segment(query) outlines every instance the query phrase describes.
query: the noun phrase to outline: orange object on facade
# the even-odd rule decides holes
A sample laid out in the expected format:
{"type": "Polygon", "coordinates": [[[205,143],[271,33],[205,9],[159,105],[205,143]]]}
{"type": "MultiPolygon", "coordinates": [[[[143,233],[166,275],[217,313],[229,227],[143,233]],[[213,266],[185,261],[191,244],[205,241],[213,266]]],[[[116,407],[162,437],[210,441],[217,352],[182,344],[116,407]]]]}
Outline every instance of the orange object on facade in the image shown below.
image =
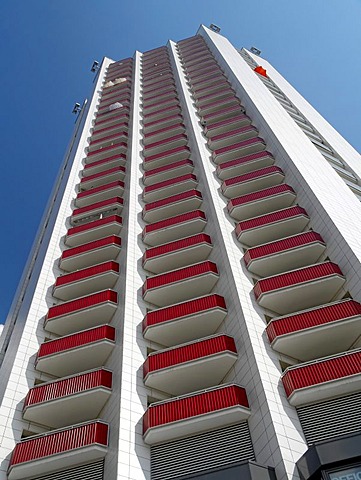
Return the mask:
{"type": "Polygon", "coordinates": [[[257,66],[258,67],[254,68],[254,71],[259,74],[265,77],[267,77],[267,73],[265,69],[261,66],[257,66]]]}

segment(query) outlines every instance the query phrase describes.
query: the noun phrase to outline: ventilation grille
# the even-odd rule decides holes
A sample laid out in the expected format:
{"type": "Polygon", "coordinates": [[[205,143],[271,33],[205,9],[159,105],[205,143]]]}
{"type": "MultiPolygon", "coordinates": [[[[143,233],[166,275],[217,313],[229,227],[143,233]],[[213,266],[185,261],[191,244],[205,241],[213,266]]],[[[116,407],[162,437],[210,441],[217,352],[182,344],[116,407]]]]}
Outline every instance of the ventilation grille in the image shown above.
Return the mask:
{"type": "Polygon", "coordinates": [[[217,467],[233,464],[237,462],[255,459],[247,421],[239,424],[160,445],[151,447],[151,480],[162,480],[175,479],[187,474],[198,473],[217,467]]]}
{"type": "Polygon", "coordinates": [[[320,403],[303,407],[297,408],[298,415],[308,444],[332,438],[340,435],[353,433],[361,430],[361,393],[354,394],[330,400],[320,403]]]}
{"type": "Polygon", "coordinates": [[[104,480],[104,461],[102,460],[96,462],[84,465],[54,473],[39,477],[33,478],[32,480],[104,480]]]}

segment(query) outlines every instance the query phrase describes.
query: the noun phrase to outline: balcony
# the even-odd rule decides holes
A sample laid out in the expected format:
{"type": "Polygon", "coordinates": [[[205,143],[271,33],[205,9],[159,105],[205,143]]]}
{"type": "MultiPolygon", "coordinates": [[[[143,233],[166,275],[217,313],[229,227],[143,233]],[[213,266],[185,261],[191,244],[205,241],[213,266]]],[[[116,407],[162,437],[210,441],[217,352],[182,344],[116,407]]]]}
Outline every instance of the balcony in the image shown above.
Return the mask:
{"type": "MultiPolygon", "coordinates": [[[[227,135],[231,128],[233,131],[237,129],[246,129],[250,127],[255,128],[251,126],[251,120],[246,114],[240,114],[228,119],[218,122],[210,123],[205,126],[204,130],[206,135],[209,139],[213,146],[213,141],[210,139],[215,138],[214,143],[216,146],[219,142],[217,138],[222,136],[227,135]]],[[[220,146],[218,144],[217,148],[220,146]]]]}
{"type": "Polygon", "coordinates": [[[219,76],[219,74],[215,80],[213,77],[213,81],[208,82],[205,86],[201,83],[198,85],[192,85],[192,89],[197,97],[211,92],[216,90],[220,90],[221,91],[225,89],[229,89],[231,87],[229,82],[228,81],[224,76],[219,76]]]}
{"type": "Polygon", "coordinates": [[[33,422],[53,428],[59,428],[91,420],[97,418],[110,396],[112,389],[112,373],[108,370],[100,369],[41,384],[30,389],[25,399],[23,410],[23,417],[25,421],[33,422]]]}
{"type": "Polygon", "coordinates": [[[153,310],[147,313],[143,321],[143,335],[147,340],[155,342],[165,346],[172,346],[198,339],[215,333],[218,329],[227,315],[227,311],[225,301],[223,297],[216,294],[213,294],[160,309],[153,310]]]}
{"type": "Polygon", "coordinates": [[[113,182],[119,180],[124,180],[125,175],[126,171],[124,166],[117,166],[110,169],[82,178],[80,183],[79,188],[81,192],[90,190],[99,186],[113,182]]]}
{"type": "Polygon", "coordinates": [[[77,246],[97,240],[110,235],[119,235],[122,227],[122,218],[116,215],[112,215],[107,217],[81,225],[69,229],[65,238],[65,244],[69,246],[77,246]]]}
{"type": "Polygon", "coordinates": [[[105,291],[94,294],[68,302],[50,307],[44,322],[44,329],[58,335],[66,335],[78,332],[90,328],[106,324],[110,322],[117,308],[117,292],[110,290],[105,291]]]}
{"type": "Polygon", "coordinates": [[[300,233],[306,228],[309,222],[309,218],[306,211],[299,206],[295,206],[281,210],[240,222],[236,227],[235,231],[238,241],[245,245],[253,246],[262,244],[300,233]]]}
{"type": "Polygon", "coordinates": [[[191,189],[195,189],[197,187],[198,183],[196,176],[192,174],[185,174],[187,175],[178,176],[177,178],[173,178],[151,185],[145,186],[143,193],[143,200],[146,202],[153,202],[164,198],[172,194],[179,194],[191,189]]]}
{"type": "Polygon", "coordinates": [[[104,201],[113,197],[122,197],[124,190],[124,181],[114,181],[89,190],[84,192],[79,192],[74,202],[77,207],[83,207],[88,206],[101,201],[104,201]]]}
{"type": "Polygon", "coordinates": [[[126,163],[126,155],[117,155],[89,164],[85,164],[82,173],[82,177],[88,177],[101,172],[117,167],[123,167],[126,163]]]}
{"type": "Polygon", "coordinates": [[[115,346],[115,328],[109,325],[105,325],[98,327],[86,330],[43,343],[40,347],[37,356],[35,364],[36,370],[51,375],[58,377],[63,377],[77,373],[97,368],[105,365],[115,346]]]}
{"type": "Polygon", "coordinates": [[[170,107],[178,103],[178,98],[176,93],[173,93],[173,95],[168,96],[161,98],[158,97],[156,100],[143,102],[143,114],[146,116],[150,115],[151,116],[156,115],[156,112],[167,107],[170,107]]]}
{"type": "Polygon", "coordinates": [[[97,132],[92,132],[90,137],[91,141],[94,141],[101,140],[109,135],[118,133],[123,131],[128,132],[128,128],[129,124],[126,122],[124,122],[117,125],[109,127],[99,129],[97,132]]]}
{"type": "Polygon", "coordinates": [[[204,116],[235,106],[239,106],[239,101],[237,97],[236,98],[230,90],[227,98],[223,98],[212,101],[208,103],[204,103],[203,105],[198,107],[200,114],[204,116]]]}
{"type": "Polygon", "coordinates": [[[205,215],[203,211],[198,210],[188,213],[179,215],[165,220],[148,225],[144,228],[142,237],[144,243],[151,246],[155,246],[199,233],[203,231],[207,223],[205,215]]]}
{"type": "Polygon", "coordinates": [[[206,260],[212,251],[212,243],[210,237],[205,234],[199,234],[194,236],[189,237],[146,250],[143,256],[143,267],[144,269],[156,274],[179,268],[206,260]]]}
{"type": "Polygon", "coordinates": [[[143,169],[146,171],[164,166],[179,161],[188,159],[190,155],[190,151],[189,147],[185,146],[181,146],[153,155],[151,155],[144,159],[143,165],[143,169]]]}
{"type": "Polygon", "coordinates": [[[342,289],[345,279],[340,269],[336,264],[329,262],[325,262],[303,268],[278,275],[259,280],[253,289],[254,294],[257,301],[262,307],[282,315],[314,307],[320,305],[325,304],[337,299],[337,295],[345,293],[342,289]]]}
{"type": "Polygon", "coordinates": [[[160,120],[170,115],[180,113],[180,106],[177,99],[174,99],[172,103],[171,104],[166,106],[167,107],[160,108],[154,112],[150,113],[144,112],[143,113],[144,124],[146,124],[153,121],[160,120]]]}
{"type": "Polygon", "coordinates": [[[59,267],[63,270],[71,272],[77,270],[90,266],[117,259],[121,249],[121,238],[114,235],[113,235],[88,243],[63,251],[59,263],[59,267]]]}
{"type": "Polygon", "coordinates": [[[176,113],[176,114],[167,115],[167,116],[160,119],[145,123],[143,123],[143,130],[146,135],[153,132],[157,131],[161,128],[178,124],[183,121],[183,117],[180,113],[176,113]]]}
{"type": "Polygon", "coordinates": [[[180,215],[199,208],[202,203],[202,196],[200,192],[196,190],[188,190],[188,191],[162,199],[145,205],[143,209],[143,219],[147,222],[157,222],[176,215],[180,215]]]}
{"type": "Polygon", "coordinates": [[[168,165],[144,172],[143,177],[143,181],[144,185],[149,186],[161,182],[176,178],[184,175],[191,174],[194,169],[194,165],[191,160],[187,159],[172,163],[168,165]]]}
{"type": "Polygon", "coordinates": [[[197,74],[205,69],[213,68],[217,69],[219,68],[217,63],[211,54],[208,58],[203,58],[202,61],[192,65],[187,65],[186,68],[187,74],[190,75],[197,74]]]}
{"type": "Polygon", "coordinates": [[[217,123],[222,121],[225,120],[233,118],[243,113],[243,110],[240,104],[239,105],[235,105],[203,116],[202,118],[206,123],[207,124],[217,123]]]}
{"type": "Polygon", "coordinates": [[[104,111],[112,104],[116,102],[122,103],[129,103],[131,99],[131,89],[129,85],[128,87],[121,90],[113,94],[101,99],[99,104],[98,107],[98,112],[104,111]]]}
{"type": "Polygon", "coordinates": [[[101,120],[110,118],[116,115],[120,112],[125,112],[123,111],[129,112],[130,108],[130,103],[129,101],[125,101],[125,102],[119,105],[114,105],[118,102],[115,102],[111,103],[105,111],[100,112],[96,112],[96,118],[101,120]]]}
{"type": "Polygon", "coordinates": [[[224,181],[221,186],[222,194],[228,198],[245,195],[257,191],[276,186],[283,182],[285,176],[282,170],[276,166],[270,166],[259,170],[231,178],[224,181]]]}
{"type": "Polygon", "coordinates": [[[226,147],[220,148],[216,150],[212,153],[212,159],[217,165],[225,162],[237,159],[240,156],[244,156],[260,152],[265,150],[266,146],[264,140],[258,137],[257,137],[230,145],[226,147]]]}
{"type": "Polygon", "coordinates": [[[164,92],[168,91],[171,88],[176,88],[176,86],[173,78],[171,78],[164,82],[160,85],[151,85],[151,86],[147,88],[143,88],[143,100],[146,101],[151,97],[152,97],[157,94],[160,95],[164,92]]]}
{"type": "Polygon", "coordinates": [[[219,278],[219,274],[216,264],[212,262],[206,261],[204,262],[162,274],[147,278],[143,286],[143,297],[145,301],[160,307],[169,305],[171,303],[177,303],[197,297],[209,294],[213,289],[219,278]]]}
{"type": "Polygon", "coordinates": [[[75,225],[89,221],[101,219],[102,213],[104,217],[105,216],[113,215],[117,215],[121,213],[123,208],[123,199],[119,197],[115,197],[91,205],[74,210],[70,220],[71,220],[72,225],[75,225]]]}
{"type": "Polygon", "coordinates": [[[52,295],[56,298],[66,301],[93,293],[97,291],[113,288],[118,279],[120,269],[119,264],[113,261],[109,261],[101,264],[90,267],[60,276],[56,280],[53,290],[52,295]]]}
{"type": "Polygon", "coordinates": [[[173,99],[177,97],[177,92],[176,88],[172,85],[170,85],[162,90],[161,93],[157,92],[153,94],[152,93],[152,92],[144,97],[143,95],[143,108],[147,108],[149,105],[149,108],[154,109],[155,102],[161,102],[166,101],[169,99],[173,99]]]}
{"type": "Polygon", "coordinates": [[[167,85],[174,80],[173,73],[169,72],[164,74],[160,74],[156,77],[149,80],[143,80],[143,88],[145,91],[149,91],[150,89],[159,88],[164,86],[167,85]]]}
{"type": "Polygon", "coordinates": [[[310,231],[309,231],[249,249],[245,254],[243,258],[247,268],[250,272],[261,277],[265,277],[304,267],[308,265],[317,263],[326,250],[326,246],[322,238],[317,232],[310,231]]]}
{"type": "Polygon", "coordinates": [[[236,176],[241,175],[248,173],[273,165],[274,159],[270,153],[266,151],[257,153],[238,158],[234,160],[218,165],[216,172],[218,177],[222,180],[226,180],[232,178],[236,176]]]}
{"type": "Polygon", "coordinates": [[[93,134],[95,131],[96,133],[105,128],[115,126],[121,123],[129,123],[130,117],[128,112],[124,110],[120,111],[121,110],[116,110],[114,111],[118,113],[117,114],[109,118],[107,118],[101,119],[101,117],[94,122],[93,130],[93,134]]]}
{"type": "Polygon", "coordinates": [[[242,142],[249,139],[257,137],[258,131],[255,127],[251,125],[247,125],[242,127],[231,130],[229,130],[225,133],[214,135],[208,139],[208,144],[211,149],[217,149],[232,145],[237,142],[242,142]]]}
{"type": "Polygon", "coordinates": [[[102,160],[110,156],[125,154],[128,146],[126,142],[120,140],[118,141],[114,141],[114,143],[108,146],[102,147],[87,153],[86,161],[87,165],[96,161],[102,160]]]}
{"type": "Polygon", "coordinates": [[[90,153],[106,147],[110,147],[121,142],[127,142],[128,136],[127,131],[120,131],[120,132],[109,134],[98,139],[92,139],[89,143],[88,149],[88,153],[90,153]]]}
{"type": "Polygon", "coordinates": [[[283,184],[231,199],[226,206],[231,217],[237,220],[244,220],[288,207],[293,204],[296,198],[296,194],[290,185],[283,184]]]}
{"type": "Polygon", "coordinates": [[[348,299],[307,310],[291,315],[275,318],[267,325],[266,331],[271,345],[274,350],[303,362],[345,351],[356,344],[361,335],[361,303],[348,299]]]}
{"type": "Polygon", "coordinates": [[[34,436],[17,443],[12,454],[7,475],[9,480],[24,480],[30,477],[37,477],[80,464],[93,462],[104,458],[108,449],[108,425],[101,421],[95,421],[62,429],[34,436]]]}
{"type": "Polygon", "coordinates": [[[205,68],[200,71],[196,74],[188,75],[189,78],[191,82],[192,83],[197,85],[201,83],[203,84],[208,83],[214,79],[215,78],[225,78],[225,77],[221,69],[216,67],[216,68],[212,67],[214,68],[205,68]]]}
{"type": "Polygon", "coordinates": [[[172,149],[183,146],[187,144],[188,140],[186,135],[182,133],[182,134],[175,135],[159,141],[151,143],[146,146],[143,151],[144,156],[155,155],[163,152],[166,150],[172,149]]]}
{"type": "Polygon", "coordinates": [[[290,405],[297,406],[323,401],[331,398],[345,395],[360,391],[361,385],[361,350],[357,349],[343,353],[287,368],[282,376],[282,380],[290,405]]]}
{"type": "Polygon", "coordinates": [[[171,395],[178,395],[192,392],[198,389],[208,388],[221,383],[224,378],[237,359],[237,352],[233,337],[221,334],[213,336],[182,345],[178,345],[169,349],[154,352],[149,355],[143,366],[143,372],[144,382],[147,387],[156,389],[167,393],[171,395]]]}
{"type": "Polygon", "coordinates": [[[250,414],[250,410],[245,389],[238,385],[230,385],[220,386],[159,402],[151,404],[143,417],[143,438],[145,443],[150,445],[168,442],[182,437],[186,437],[234,424],[247,420],[250,414]]]}
{"type": "Polygon", "coordinates": [[[195,103],[200,109],[203,105],[216,100],[229,97],[230,95],[234,95],[235,93],[231,86],[230,86],[228,82],[224,82],[223,84],[223,88],[221,89],[215,89],[212,91],[207,91],[197,95],[196,98],[197,96],[195,103]]]}
{"type": "Polygon", "coordinates": [[[150,133],[144,135],[143,142],[146,146],[154,142],[163,140],[167,139],[170,135],[172,136],[184,133],[185,127],[183,123],[179,122],[174,125],[167,126],[154,131],[150,133]]]}
{"type": "Polygon", "coordinates": [[[207,50],[202,50],[197,53],[199,54],[195,54],[190,58],[188,58],[185,62],[187,68],[193,66],[193,65],[197,65],[202,61],[209,59],[214,59],[213,55],[206,49],[207,50]]]}

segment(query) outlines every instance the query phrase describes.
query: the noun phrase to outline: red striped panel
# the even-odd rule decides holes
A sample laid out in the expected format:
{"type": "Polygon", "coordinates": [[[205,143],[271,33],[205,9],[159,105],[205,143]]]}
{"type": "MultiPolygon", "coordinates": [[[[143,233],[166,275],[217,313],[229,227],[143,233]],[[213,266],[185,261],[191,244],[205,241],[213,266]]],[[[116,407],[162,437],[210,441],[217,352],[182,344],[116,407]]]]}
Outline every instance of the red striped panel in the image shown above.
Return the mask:
{"type": "Polygon", "coordinates": [[[233,207],[253,202],[264,198],[289,192],[295,193],[292,187],[286,184],[282,184],[276,186],[265,189],[255,192],[238,197],[230,200],[227,205],[229,212],[233,207]]]}
{"type": "Polygon", "coordinates": [[[90,222],[84,225],[77,226],[69,229],[67,233],[67,236],[69,236],[95,228],[113,223],[117,223],[121,225],[122,223],[122,217],[121,217],[117,215],[111,215],[113,216],[106,217],[102,219],[90,222]]]}
{"type": "Polygon", "coordinates": [[[177,119],[180,121],[184,120],[183,119],[182,115],[178,113],[176,114],[172,114],[166,117],[163,117],[159,119],[149,122],[148,121],[145,125],[145,127],[150,127],[159,124],[165,123],[172,120],[177,119]]]}
{"type": "Polygon", "coordinates": [[[117,142],[109,146],[98,149],[91,152],[88,152],[87,157],[88,158],[99,154],[100,153],[104,152],[117,148],[122,147],[127,148],[127,143],[122,141],[117,142]]]}
{"type": "Polygon", "coordinates": [[[212,294],[206,296],[167,307],[150,311],[146,315],[143,321],[143,330],[149,326],[150,326],[180,318],[201,313],[210,310],[220,308],[227,309],[224,297],[216,294],[212,294]]]}
{"type": "Polygon", "coordinates": [[[175,178],[170,179],[151,185],[145,187],[143,193],[143,194],[166,187],[171,185],[175,185],[189,180],[193,180],[195,182],[197,181],[197,177],[193,174],[184,174],[186,175],[179,176],[175,178]]]}
{"type": "Polygon", "coordinates": [[[194,165],[192,161],[188,159],[186,159],[163,166],[144,172],[144,178],[166,171],[172,170],[182,166],[187,165],[193,166],[194,165]]]}
{"type": "Polygon", "coordinates": [[[93,179],[100,178],[104,176],[111,175],[111,174],[119,172],[120,173],[125,173],[125,167],[121,166],[118,166],[104,171],[85,177],[84,176],[81,180],[81,184],[84,183],[86,183],[93,180],[93,179]]]}
{"type": "Polygon", "coordinates": [[[62,252],[62,259],[71,257],[80,254],[101,248],[107,246],[112,245],[116,245],[121,246],[121,238],[117,236],[113,235],[94,241],[75,247],[66,250],[62,252]]]}
{"type": "Polygon", "coordinates": [[[308,216],[306,211],[302,207],[294,206],[264,215],[240,222],[237,226],[235,230],[237,237],[244,231],[266,225],[278,222],[284,220],[301,215],[308,216]]]}
{"type": "Polygon", "coordinates": [[[244,388],[236,385],[228,385],[230,386],[220,387],[200,393],[187,396],[178,397],[178,398],[164,402],[155,404],[150,406],[143,417],[143,434],[150,428],[164,425],[169,423],[186,419],[236,406],[249,407],[247,396],[244,388]]]}
{"type": "Polygon", "coordinates": [[[253,138],[227,146],[221,148],[213,152],[213,155],[218,155],[247,146],[254,144],[261,143],[265,144],[264,140],[259,137],[255,137],[257,138],[253,138]]]}
{"type": "MultiPolygon", "coordinates": [[[[112,121],[112,122],[116,120],[121,119],[123,120],[126,119],[126,121],[129,121],[129,117],[130,117],[128,113],[125,112],[127,111],[123,111],[123,112],[119,114],[109,118],[103,119],[97,119],[95,122],[95,126],[101,125],[108,122],[112,121]]],[[[120,110],[115,110],[118,111],[120,110]]]]}
{"type": "Polygon", "coordinates": [[[172,226],[176,225],[197,219],[206,220],[206,216],[204,212],[199,210],[194,211],[172,217],[161,221],[150,224],[145,227],[143,231],[143,237],[148,233],[172,226]]]}
{"type": "Polygon", "coordinates": [[[150,203],[144,206],[144,211],[146,212],[152,210],[157,209],[170,204],[188,199],[193,197],[202,198],[202,196],[200,192],[196,190],[192,189],[182,193],[168,197],[164,199],[153,202],[150,203]]]}
{"type": "Polygon", "coordinates": [[[197,341],[186,345],[173,348],[149,355],[143,366],[143,378],[147,377],[147,373],[151,373],[161,369],[167,368],[187,362],[195,360],[219,353],[229,351],[233,353],[237,353],[235,343],[232,337],[225,335],[220,335],[212,338],[197,341]]]}
{"type": "Polygon", "coordinates": [[[276,173],[284,174],[283,173],[282,169],[276,166],[270,166],[251,172],[238,176],[228,179],[223,182],[222,188],[241,183],[266,176],[276,173]]]}
{"type": "Polygon", "coordinates": [[[348,319],[357,316],[361,316],[361,304],[352,300],[348,300],[320,307],[295,314],[273,319],[267,326],[266,330],[270,343],[277,337],[283,335],[300,331],[310,328],[340,320],[348,319]]]}
{"type": "Polygon", "coordinates": [[[253,161],[254,160],[260,159],[266,157],[272,157],[271,153],[267,151],[262,151],[264,152],[260,152],[244,156],[237,159],[226,162],[223,163],[217,166],[217,173],[219,174],[221,170],[225,170],[234,166],[236,166],[248,163],[253,161]]]}
{"type": "Polygon", "coordinates": [[[154,142],[144,147],[145,152],[146,151],[153,148],[158,146],[165,145],[168,143],[171,143],[175,141],[183,139],[185,140],[187,139],[187,135],[185,134],[177,134],[177,135],[169,137],[165,139],[154,142]]]}
{"type": "Polygon", "coordinates": [[[105,142],[109,140],[118,138],[119,137],[124,136],[128,137],[128,133],[126,131],[122,131],[114,134],[108,135],[104,137],[91,141],[89,143],[90,146],[95,145],[99,143],[105,142]]]}
{"type": "Polygon", "coordinates": [[[157,275],[150,277],[144,282],[143,289],[143,294],[148,290],[184,280],[197,276],[209,273],[213,273],[218,275],[218,270],[216,265],[214,262],[206,261],[205,262],[175,270],[167,273],[157,275]]]}
{"type": "Polygon", "coordinates": [[[123,205],[123,198],[119,197],[115,197],[99,202],[83,207],[74,210],[71,216],[75,216],[98,209],[104,207],[110,206],[116,204],[123,205]]]}
{"type": "Polygon", "coordinates": [[[343,276],[342,272],[336,264],[329,262],[318,264],[296,270],[282,274],[259,280],[253,289],[256,299],[263,293],[302,283],[333,275],[338,275],[343,276]]]}
{"type": "Polygon", "coordinates": [[[109,162],[116,160],[126,160],[126,155],[124,154],[120,154],[118,155],[114,155],[101,160],[96,161],[89,164],[87,164],[84,166],[84,170],[87,170],[100,165],[105,165],[109,162]]]}
{"type": "Polygon", "coordinates": [[[106,290],[101,292],[90,295],[58,305],[50,307],[46,318],[48,319],[53,318],[75,312],[80,310],[89,308],[100,305],[100,304],[109,302],[118,303],[118,297],[117,292],[110,290],[106,290]]]}
{"type": "Polygon", "coordinates": [[[42,358],[46,356],[54,354],[86,345],[103,340],[115,341],[115,328],[109,325],[102,326],[86,330],[75,334],[69,335],[43,343],[40,347],[36,358],[42,358]]]}
{"type": "Polygon", "coordinates": [[[298,247],[307,245],[312,243],[319,242],[324,244],[322,237],[317,233],[313,231],[309,231],[297,235],[273,242],[249,249],[243,257],[247,266],[250,261],[259,258],[277,253],[298,247]]]}
{"type": "Polygon", "coordinates": [[[84,192],[79,192],[77,196],[77,198],[82,198],[91,195],[117,187],[125,188],[124,187],[124,182],[120,181],[114,181],[89,190],[84,192]]]}
{"type": "Polygon", "coordinates": [[[25,399],[24,408],[40,403],[58,399],[62,397],[84,392],[84,391],[99,387],[112,388],[112,374],[109,370],[101,369],[90,372],[76,375],[66,378],[40,385],[35,387],[30,390],[25,399]]]}
{"type": "Polygon", "coordinates": [[[93,266],[86,268],[67,274],[58,277],[55,283],[55,287],[57,287],[71,283],[77,281],[89,278],[93,276],[99,275],[103,273],[113,272],[118,273],[120,268],[119,264],[113,261],[109,261],[104,263],[93,266]]]}
{"type": "Polygon", "coordinates": [[[108,425],[100,421],[96,421],[74,427],[36,436],[28,440],[24,440],[16,445],[10,461],[10,466],[42,458],[93,445],[99,444],[104,446],[108,446],[108,425]]]}
{"type": "Polygon", "coordinates": [[[294,367],[286,371],[282,377],[282,381],[288,398],[295,390],[321,384],[327,382],[333,381],[361,373],[361,351],[351,352],[336,356],[318,360],[315,362],[294,367]]]}
{"type": "Polygon", "coordinates": [[[191,247],[203,243],[207,243],[212,246],[211,237],[204,233],[192,236],[156,247],[147,249],[143,256],[143,262],[152,258],[162,255],[191,247]]]}

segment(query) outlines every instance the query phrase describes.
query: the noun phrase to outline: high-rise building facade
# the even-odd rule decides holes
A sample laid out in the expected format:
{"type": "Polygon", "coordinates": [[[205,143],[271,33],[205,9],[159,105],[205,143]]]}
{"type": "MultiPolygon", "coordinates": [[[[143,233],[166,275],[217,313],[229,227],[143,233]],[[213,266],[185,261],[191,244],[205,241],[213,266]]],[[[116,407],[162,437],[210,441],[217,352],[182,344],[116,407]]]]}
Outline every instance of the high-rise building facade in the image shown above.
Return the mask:
{"type": "Polygon", "coordinates": [[[219,32],[201,26],[196,36],[118,61],[105,58],[98,71],[92,96],[81,108],[73,136],[0,341],[0,480],[78,480],[257,479],[361,479],[361,157],[266,60],[251,51],[235,49],[219,32]]]}

